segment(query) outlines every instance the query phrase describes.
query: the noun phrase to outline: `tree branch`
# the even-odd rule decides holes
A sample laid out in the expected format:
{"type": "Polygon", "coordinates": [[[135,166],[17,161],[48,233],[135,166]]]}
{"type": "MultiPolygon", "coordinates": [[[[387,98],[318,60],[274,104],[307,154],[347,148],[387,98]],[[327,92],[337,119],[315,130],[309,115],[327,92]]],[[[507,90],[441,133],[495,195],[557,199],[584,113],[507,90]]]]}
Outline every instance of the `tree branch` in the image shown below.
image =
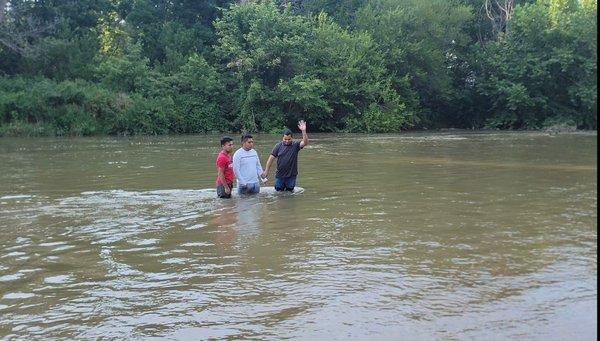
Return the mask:
{"type": "MultiPolygon", "coordinates": [[[[0,22],[0,44],[12,51],[22,56],[26,55],[33,48],[33,42],[41,37],[46,33],[54,30],[58,21],[55,19],[54,21],[47,23],[41,23],[30,17],[24,20],[26,24],[24,28],[18,29],[9,22],[6,21],[0,22]]],[[[1,1],[7,1],[5,0],[0,0],[1,1]]]]}

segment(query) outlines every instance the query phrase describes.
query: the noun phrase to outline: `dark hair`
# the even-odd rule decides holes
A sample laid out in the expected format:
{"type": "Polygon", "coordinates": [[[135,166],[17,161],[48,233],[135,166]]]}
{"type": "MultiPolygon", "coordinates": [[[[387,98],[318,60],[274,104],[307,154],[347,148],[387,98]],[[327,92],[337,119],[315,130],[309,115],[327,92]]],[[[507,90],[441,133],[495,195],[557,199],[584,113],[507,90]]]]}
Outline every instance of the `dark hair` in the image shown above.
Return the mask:
{"type": "Polygon", "coordinates": [[[244,134],[243,136],[242,134],[241,141],[242,143],[246,142],[249,138],[250,139],[254,137],[250,134],[244,134]]]}
{"type": "Polygon", "coordinates": [[[234,140],[232,138],[228,136],[224,136],[223,138],[222,136],[221,142],[220,140],[221,146],[225,145],[225,144],[230,142],[234,140]]]}
{"type": "Polygon", "coordinates": [[[286,128],[283,131],[283,135],[285,136],[290,135],[288,136],[292,136],[292,131],[290,129],[286,128]]]}

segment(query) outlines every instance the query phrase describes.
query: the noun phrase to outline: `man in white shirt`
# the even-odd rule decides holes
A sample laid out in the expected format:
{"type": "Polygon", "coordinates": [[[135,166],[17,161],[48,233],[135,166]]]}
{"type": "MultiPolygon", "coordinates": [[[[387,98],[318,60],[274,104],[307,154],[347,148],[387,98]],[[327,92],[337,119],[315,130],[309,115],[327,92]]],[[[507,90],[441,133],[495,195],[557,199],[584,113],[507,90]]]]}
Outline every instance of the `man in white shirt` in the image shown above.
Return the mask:
{"type": "MultiPolygon", "coordinates": [[[[242,146],[233,154],[233,167],[237,182],[238,194],[255,194],[260,192],[260,186],[259,179],[263,171],[257,152],[253,149],[254,143],[252,135],[246,134],[241,137],[242,146]]],[[[265,178],[262,182],[266,182],[265,178]]]]}

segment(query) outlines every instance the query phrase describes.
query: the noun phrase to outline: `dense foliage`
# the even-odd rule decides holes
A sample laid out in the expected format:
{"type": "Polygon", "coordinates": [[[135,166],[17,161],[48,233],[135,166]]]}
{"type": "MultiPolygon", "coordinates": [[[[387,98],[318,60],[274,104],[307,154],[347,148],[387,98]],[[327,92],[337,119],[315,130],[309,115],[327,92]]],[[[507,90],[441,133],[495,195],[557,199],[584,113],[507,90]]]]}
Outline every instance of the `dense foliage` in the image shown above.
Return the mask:
{"type": "Polygon", "coordinates": [[[407,129],[456,128],[538,129],[558,125],[588,129],[597,129],[597,2],[593,0],[507,0],[508,8],[493,8],[503,3],[486,0],[157,0],[0,0],[0,135],[30,135],[152,134],[255,131],[276,132],[302,118],[308,121],[311,131],[394,132],[407,129]]]}

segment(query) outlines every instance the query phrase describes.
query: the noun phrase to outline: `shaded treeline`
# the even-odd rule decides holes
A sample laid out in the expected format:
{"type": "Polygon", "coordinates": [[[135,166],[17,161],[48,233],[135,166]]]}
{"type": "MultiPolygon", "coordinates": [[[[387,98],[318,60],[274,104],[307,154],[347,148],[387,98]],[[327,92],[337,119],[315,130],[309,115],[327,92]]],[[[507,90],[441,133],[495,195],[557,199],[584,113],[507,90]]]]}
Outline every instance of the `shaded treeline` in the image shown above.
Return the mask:
{"type": "Polygon", "coordinates": [[[461,128],[538,129],[559,124],[592,130],[597,128],[597,4],[595,0],[270,0],[239,1],[215,0],[0,0],[0,135],[65,135],[190,133],[236,131],[277,132],[301,118],[308,120],[311,131],[394,132],[406,129],[461,128]]]}

